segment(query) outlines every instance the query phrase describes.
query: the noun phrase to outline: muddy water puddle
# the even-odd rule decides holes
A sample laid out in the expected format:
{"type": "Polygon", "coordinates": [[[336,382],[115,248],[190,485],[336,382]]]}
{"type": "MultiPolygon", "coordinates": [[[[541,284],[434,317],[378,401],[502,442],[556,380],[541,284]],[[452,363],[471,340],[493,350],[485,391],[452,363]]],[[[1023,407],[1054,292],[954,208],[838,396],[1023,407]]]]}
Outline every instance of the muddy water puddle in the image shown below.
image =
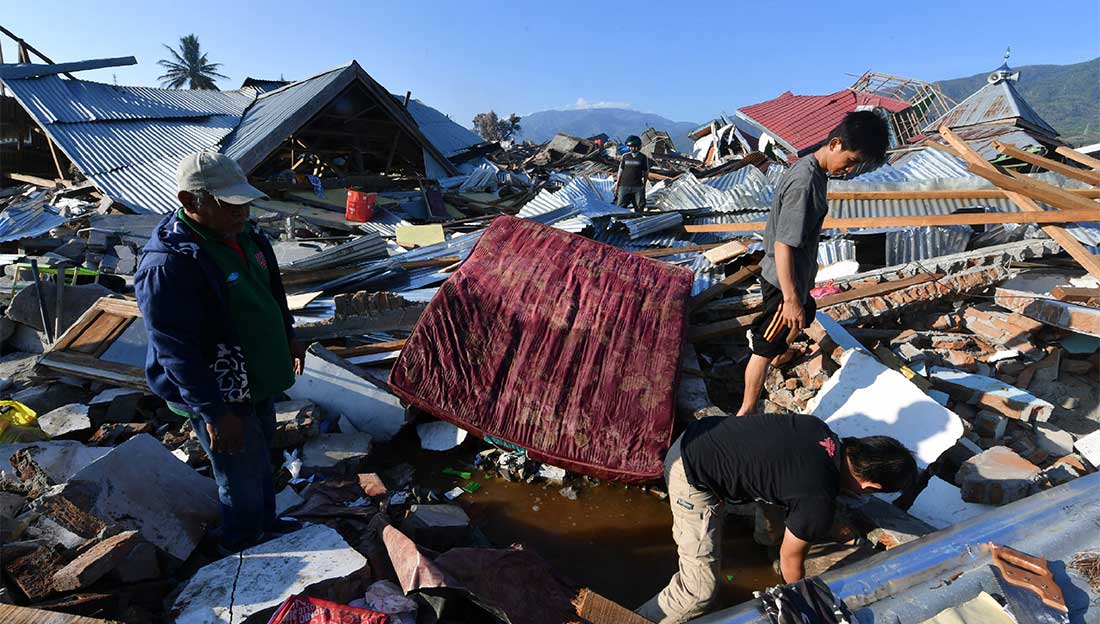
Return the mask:
{"type": "MultiPolygon", "coordinates": [[[[442,491],[468,484],[467,480],[442,474],[444,468],[468,470],[481,489],[461,495],[455,502],[465,509],[473,522],[494,545],[504,547],[517,542],[539,554],[566,577],[632,609],[640,605],[665,586],[677,568],[676,548],[671,535],[671,514],[668,502],[643,489],[615,484],[588,485],[582,481],[573,484],[578,500],[570,500],[559,493],[560,486],[512,482],[472,469],[472,459],[484,444],[472,439],[452,451],[436,453],[421,450],[414,444],[402,444],[404,459],[416,466],[416,483],[442,491]]],[[[765,548],[753,542],[751,522],[730,516],[725,532],[720,580],[722,606],[730,606],[751,598],[751,592],[778,583],[765,548]]]]}

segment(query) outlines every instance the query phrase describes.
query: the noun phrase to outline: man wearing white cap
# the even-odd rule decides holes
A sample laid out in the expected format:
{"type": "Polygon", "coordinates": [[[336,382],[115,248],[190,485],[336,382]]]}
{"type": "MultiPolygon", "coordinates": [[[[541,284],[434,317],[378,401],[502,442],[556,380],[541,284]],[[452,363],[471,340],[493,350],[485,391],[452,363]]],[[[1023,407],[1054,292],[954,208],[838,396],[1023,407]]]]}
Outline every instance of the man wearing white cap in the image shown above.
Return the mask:
{"type": "Polygon", "coordinates": [[[221,545],[232,553],[260,541],[265,535],[293,528],[276,519],[269,446],[274,432],[274,399],[294,383],[294,372],[301,373],[304,352],[296,340],[275,255],[268,240],[249,223],[250,203],[266,195],[249,184],[237,162],[218,152],[204,151],[185,156],[177,170],[178,198],[183,206],[159,223],[144,250],[135,278],[135,291],[149,336],[145,373],[150,387],[177,414],[190,418],[195,432],[211,461],[222,507],[221,545]]]}

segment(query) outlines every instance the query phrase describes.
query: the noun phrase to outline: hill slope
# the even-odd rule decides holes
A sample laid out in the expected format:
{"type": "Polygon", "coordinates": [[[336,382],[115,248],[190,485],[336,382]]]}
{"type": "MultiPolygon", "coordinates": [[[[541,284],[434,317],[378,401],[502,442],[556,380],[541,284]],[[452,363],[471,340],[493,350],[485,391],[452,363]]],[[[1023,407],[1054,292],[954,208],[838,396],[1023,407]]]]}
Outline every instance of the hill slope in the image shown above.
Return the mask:
{"type": "Polygon", "coordinates": [[[692,142],[686,135],[700,124],[688,122],[676,122],[655,114],[616,108],[593,108],[574,110],[550,110],[533,113],[522,118],[520,139],[539,143],[547,141],[560,132],[584,138],[602,133],[620,140],[631,134],[641,135],[647,128],[651,127],[668,132],[680,152],[690,152],[692,142]]]}
{"type": "MultiPolygon", "coordinates": [[[[1017,88],[1026,101],[1049,123],[1060,133],[1063,140],[1074,145],[1100,142],[1100,58],[1084,62],[1066,65],[1032,65],[1015,68],[1021,75],[1017,88]]],[[[972,76],[937,82],[945,94],[957,101],[961,101],[984,85],[988,76],[987,72],[972,76]]]]}

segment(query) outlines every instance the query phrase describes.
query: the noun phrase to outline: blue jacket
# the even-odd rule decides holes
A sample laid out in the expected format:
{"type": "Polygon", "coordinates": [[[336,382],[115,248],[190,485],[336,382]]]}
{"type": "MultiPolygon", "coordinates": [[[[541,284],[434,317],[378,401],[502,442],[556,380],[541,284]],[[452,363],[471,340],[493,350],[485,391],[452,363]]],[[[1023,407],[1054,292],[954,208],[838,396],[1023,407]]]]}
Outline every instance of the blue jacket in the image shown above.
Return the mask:
{"type": "MultiPolygon", "coordinates": [[[[149,340],[146,361],[146,379],[152,391],[167,402],[186,405],[190,413],[200,416],[207,422],[213,422],[234,405],[251,402],[245,359],[228,307],[224,273],[196,242],[191,229],[173,213],[158,224],[143,251],[134,279],[137,301],[145,322],[149,340]]],[[[266,238],[249,224],[248,232],[271,266],[271,292],[283,311],[288,339],[293,339],[293,319],[287,307],[285,293],[274,252],[266,238]]]]}

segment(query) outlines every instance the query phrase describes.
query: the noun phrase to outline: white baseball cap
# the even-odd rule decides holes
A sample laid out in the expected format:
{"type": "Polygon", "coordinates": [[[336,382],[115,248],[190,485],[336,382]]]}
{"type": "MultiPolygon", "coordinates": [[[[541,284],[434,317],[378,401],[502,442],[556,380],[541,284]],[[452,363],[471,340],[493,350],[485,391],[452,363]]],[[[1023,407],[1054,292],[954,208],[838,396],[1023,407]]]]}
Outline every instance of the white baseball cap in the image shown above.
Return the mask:
{"type": "Polygon", "coordinates": [[[204,150],[185,156],[179,164],[176,175],[178,190],[192,192],[202,190],[207,192],[220,201],[230,204],[246,204],[256,199],[267,198],[266,194],[250,185],[245,174],[236,161],[226,155],[216,151],[204,150]]]}

